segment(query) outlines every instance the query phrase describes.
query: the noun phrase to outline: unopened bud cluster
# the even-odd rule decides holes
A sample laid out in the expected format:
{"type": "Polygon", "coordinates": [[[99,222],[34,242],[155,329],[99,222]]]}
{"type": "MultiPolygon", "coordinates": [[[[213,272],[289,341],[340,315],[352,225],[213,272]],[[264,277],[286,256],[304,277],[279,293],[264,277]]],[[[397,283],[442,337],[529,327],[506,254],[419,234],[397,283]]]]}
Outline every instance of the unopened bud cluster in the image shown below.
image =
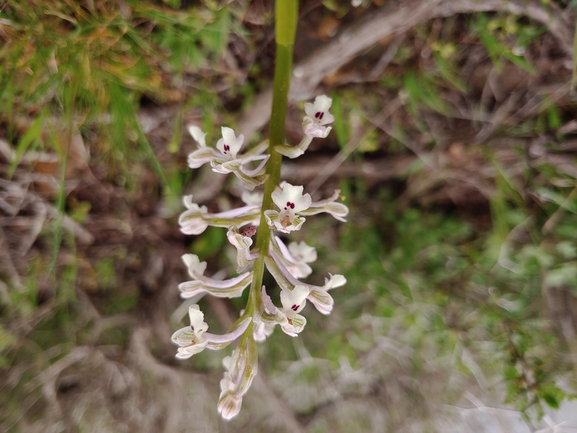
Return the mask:
{"type": "MultiPolygon", "coordinates": [[[[237,137],[232,128],[222,127],[222,137],[213,148],[206,145],[204,132],[196,126],[190,125],[189,130],[199,147],[189,155],[188,163],[191,168],[197,168],[208,162],[216,173],[233,173],[247,190],[242,196],[245,206],[224,212],[210,214],[206,207],[194,203],[192,195],[183,198],[187,209],[179,218],[182,233],[199,235],[209,226],[226,228],[228,241],[237,249],[237,276],[223,280],[214,279],[205,275],[207,264],[193,254],[183,255],[191,280],[179,284],[181,297],[189,298],[206,293],[219,297],[238,298],[254,279],[254,260],[261,259],[280,288],[280,308],[274,304],[264,286],[255,289],[261,292],[250,298],[258,304],[245,309],[228,333],[222,335],[210,334],[198,304],[189,307],[190,325],[175,332],[171,340],[179,346],[176,358],[185,359],[208,348],[213,350],[220,349],[238,339],[238,347],[222,361],[226,370],[220,384],[221,392],[217,408],[224,418],[229,419],[239,413],[243,396],[250,386],[258,368],[256,342],[264,341],[277,325],[288,335],[295,337],[305,328],[306,318],[300,314],[308,300],[323,314],[329,314],[334,306],[329,290],[346,284],[346,279],[341,275],[328,275],[323,286],[311,285],[300,280],[310,275],[312,271],[309,265],[317,259],[316,250],[304,242],[285,244],[274,232],[289,233],[300,229],[308,216],[326,212],[342,222],[348,213],[348,208],[338,201],[339,191],[323,201],[313,202],[309,194],[303,194],[303,186],[294,186],[285,182],[279,184],[270,197],[278,209],[263,209],[263,194],[253,191],[267,180],[266,167],[269,155],[264,153],[269,146],[265,141],[243,154],[239,153],[244,141],[242,134],[237,137]],[[268,248],[264,254],[253,246],[253,236],[263,227],[258,227],[263,211],[268,230],[272,231],[268,248]]],[[[275,146],[276,151],[290,158],[296,158],[304,153],[314,137],[324,138],[329,134],[334,117],[328,112],[332,102],[327,96],[318,96],[313,103],[305,104],[306,115],[303,120],[304,139],[296,146],[285,145],[275,146]]]]}

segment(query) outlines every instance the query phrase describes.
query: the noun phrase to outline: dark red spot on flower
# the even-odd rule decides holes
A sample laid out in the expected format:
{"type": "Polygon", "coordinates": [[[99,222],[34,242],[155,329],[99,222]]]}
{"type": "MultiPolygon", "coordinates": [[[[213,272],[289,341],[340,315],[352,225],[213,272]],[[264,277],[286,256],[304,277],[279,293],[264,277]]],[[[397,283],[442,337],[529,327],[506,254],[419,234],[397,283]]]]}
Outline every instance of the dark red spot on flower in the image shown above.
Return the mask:
{"type": "Polygon", "coordinates": [[[324,116],[324,112],[320,111],[322,112],[319,112],[315,113],[315,118],[320,119],[318,120],[322,120],[324,116]]]}
{"type": "Polygon", "coordinates": [[[255,235],[257,230],[256,226],[248,226],[242,231],[241,235],[245,237],[251,237],[255,235]]]}
{"type": "Polygon", "coordinates": [[[289,201],[287,201],[286,206],[285,205],[284,210],[288,210],[289,206],[292,210],[293,209],[295,208],[295,204],[289,201]]]}
{"type": "Polygon", "coordinates": [[[291,307],[291,308],[293,311],[297,311],[299,307],[299,305],[296,305],[296,304],[291,307]]]}
{"type": "Polygon", "coordinates": [[[225,152],[224,152],[225,154],[229,152],[230,150],[230,146],[226,144],[224,144],[224,148],[225,152]]]}

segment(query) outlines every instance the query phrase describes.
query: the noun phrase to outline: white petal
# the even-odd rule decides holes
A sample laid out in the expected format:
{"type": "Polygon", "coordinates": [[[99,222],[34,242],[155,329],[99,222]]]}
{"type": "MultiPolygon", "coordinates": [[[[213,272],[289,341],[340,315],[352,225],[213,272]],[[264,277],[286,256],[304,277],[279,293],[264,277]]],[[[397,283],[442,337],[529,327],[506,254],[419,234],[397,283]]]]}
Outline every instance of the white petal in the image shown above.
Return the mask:
{"type": "Polygon", "coordinates": [[[274,202],[281,210],[285,210],[296,213],[306,209],[311,205],[312,201],[310,195],[307,193],[303,195],[304,186],[294,186],[285,182],[281,190],[280,188],[275,189],[271,195],[274,202]]]}
{"type": "Polygon", "coordinates": [[[201,335],[208,330],[208,324],[204,320],[204,315],[197,304],[194,304],[189,307],[189,316],[191,324],[191,328],[197,335],[201,335]]]}
{"type": "Polygon", "coordinates": [[[242,157],[242,164],[240,168],[245,175],[249,177],[255,177],[261,175],[265,173],[265,166],[267,162],[271,155],[261,155],[250,158],[242,157]],[[260,161],[258,165],[254,169],[250,169],[246,164],[253,161],[260,161]]]}
{"type": "Polygon", "coordinates": [[[323,289],[313,288],[310,293],[308,298],[315,307],[319,312],[326,315],[330,313],[332,310],[334,302],[333,298],[323,289]]]}
{"type": "Polygon", "coordinates": [[[325,284],[324,288],[327,290],[334,288],[340,287],[346,284],[347,280],[346,279],[343,275],[337,274],[333,275],[329,273],[330,277],[329,278],[325,278],[325,284]]]}
{"type": "Polygon", "coordinates": [[[261,321],[260,320],[257,324],[255,320],[255,325],[253,333],[253,337],[256,342],[262,342],[266,340],[266,338],[272,334],[274,330],[274,325],[268,324],[261,321]]]}
{"type": "Polygon", "coordinates": [[[332,104],[332,99],[328,97],[325,95],[320,95],[316,97],[314,102],[314,106],[317,111],[321,111],[325,112],[329,110],[332,104]]]}
{"type": "Polygon", "coordinates": [[[267,293],[264,285],[263,284],[261,291],[261,296],[266,310],[271,314],[275,314],[277,310],[276,306],[274,306],[270,297],[267,293]]]}
{"type": "Polygon", "coordinates": [[[190,168],[198,168],[205,164],[210,162],[215,157],[215,153],[214,149],[205,147],[197,150],[189,154],[188,159],[188,164],[190,168]]]}
{"type": "MultiPolygon", "coordinates": [[[[275,236],[275,242],[271,242],[271,247],[277,252],[277,257],[282,260],[284,265],[291,274],[296,278],[304,278],[308,276],[312,273],[311,267],[307,265],[304,261],[293,256],[289,250],[285,245],[280,238],[275,236]]],[[[316,256],[316,251],[312,247],[311,247],[316,256]]]]}
{"type": "Polygon", "coordinates": [[[179,284],[179,290],[181,290],[181,297],[186,298],[192,297],[200,293],[207,292],[214,296],[224,298],[233,298],[241,296],[247,286],[252,282],[253,274],[252,272],[247,272],[235,277],[223,280],[216,280],[211,278],[205,277],[200,278],[195,281],[189,281],[179,284]]]}
{"type": "Polygon", "coordinates": [[[207,264],[205,261],[201,262],[200,261],[198,256],[194,254],[184,254],[182,257],[183,262],[184,262],[188,269],[189,275],[194,278],[199,278],[203,276],[207,266],[207,264]]]}
{"type": "Polygon", "coordinates": [[[241,322],[233,329],[229,332],[224,334],[217,334],[205,333],[203,336],[208,343],[214,343],[218,344],[229,343],[235,340],[243,334],[246,330],[252,320],[251,318],[246,318],[241,322]]]}
{"type": "Polygon", "coordinates": [[[259,192],[257,193],[250,193],[246,191],[244,191],[241,196],[241,200],[247,205],[252,206],[256,206],[260,207],[262,204],[263,198],[263,194],[259,192]]]}
{"type": "Polygon", "coordinates": [[[184,196],[183,197],[183,203],[188,210],[192,210],[197,212],[200,213],[205,213],[208,211],[207,210],[206,206],[200,206],[192,201],[193,199],[193,195],[186,195],[184,196]]]}
{"type": "Polygon", "coordinates": [[[230,157],[230,159],[236,159],[238,151],[239,151],[244,141],[244,135],[240,134],[237,139],[234,132],[231,128],[225,127],[221,128],[223,138],[218,141],[216,146],[218,150],[220,150],[222,154],[230,157]]]}
{"type": "Polygon", "coordinates": [[[310,216],[322,213],[328,213],[338,220],[344,222],[346,221],[345,217],[348,215],[349,211],[348,207],[341,203],[336,203],[332,202],[321,207],[311,207],[301,212],[304,215],[310,216]]]}
{"type": "Polygon", "coordinates": [[[200,234],[205,231],[209,224],[204,220],[203,215],[207,213],[207,208],[204,206],[201,207],[192,201],[193,197],[191,194],[183,197],[184,204],[188,209],[179,216],[179,224],[181,227],[181,232],[188,234],[200,234]]]}
{"type": "Polygon", "coordinates": [[[263,184],[265,182],[269,175],[265,173],[265,174],[253,176],[249,176],[239,169],[234,171],[235,176],[242,182],[244,187],[250,191],[251,191],[256,187],[263,184]]]}
{"type": "MultiPolygon", "coordinates": [[[[295,286],[302,285],[308,288],[310,292],[307,299],[312,302],[319,312],[323,314],[328,314],[331,312],[334,301],[327,291],[327,287],[321,287],[308,284],[301,282],[295,278],[290,273],[282,264],[274,252],[270,252],[270,257],[265,257],[265,265],[276,281],[282,289],[290,289],[295,286]]],[[[344,277],[335,275],[336,279],[331,276],[328,281],[333,281],[337,284],[342,282],[344,277]]]]}
{"type": "Polygon", "coordinates": [[[334,121],[334,116],[330,113],[328,111],[326,112],[325,113],[323,120],[322,118],[321,124],[324,125],[335,122],[334,121]]]}
{"type": "Polygon", "coordinates": [[[283,155],[293,159],[305,153],[309,146],[312,141],[313,137],[305,135],[301,141],[297,146],[293,146],[285,144],[275,146],[275,150],[283,155]]]}
{"type": "Polygon", "coordinates": [[[316,110],[314,104],[308,102],[304,104],[305,113],[308,115],[306,116],[312,119],[315,115],[317,111],[316,110]]]}
{"type": "Polygon", "coordinates": [[[242,396],[238,396],[230,392],[226,392],[219,399],[217,407],[218,411],[224,419],[230,419],[237,415],[240,411],[242,403],[242,396]]]}
{"type": "Polygon", "coordinates": [[[303,330],[307,322],[305,317],[301,315],[297,314],[291,318],[284,322],[280,324],[281,328],[286,334],[290,336],[295,337],[303,330]]]}
{"type": "Polygon", "coordinates": [[[194,355],[203,351],[206,347],[206,343],[202,343],[204,344],[199,344],[191,346],[183,347],[179,347],[177,350],[176,358],[181,359],[185,359],[189,358],[194,355]]]}
{"type": "Polygon", "coordinates": [[[301,212],[304,215],[315,215],[321,213],[328,213],[338,220],[342,221],[346,221],[345,218],[348,214],[349,210],[347,206],[341,203],[337,203],[336,201],[339,197],[340,192],[339,190],[335,190],[334,194],[330,197],[324,200],[313,202],[309,208],[301,212]]]}
{"type": "Polygon", "coordinates": [[[200,146],[201,147],[206,147],[206,145],[205,138],[207,134],[202,131],[198,126],[192,124],[188,126],[188,130],[190,134],[193,138],[200,146]]]}
{"type": "MultiPolygon", "coordinates": [[[[223,380],[222,378],[220,382],[221,395],[234,389],[235,385],[231,378],[230,374],[226,371],[223,376],[223,380]]],[[[223,359],[223,363],[224,365],[224,360],[228,358],[229,360],[233,359],[229,356],[228,356],[223,359]]],[[[225,367],[227,370],[231,367],[225,367]]]]}
{"type": "Polygon", "coordinates": [[[314,104],[306,103],[304,104],[305,111],[308,117],[314,119],[315,123],[323,125],[334,122],[334,116],[328,112],[332,104],[332,99],[324,95],[320,95],[315,98],[314,104]],[[322,116],[319,117],[317,113],[322,113],[322,116]]]}
{"type": "Polygon", "coordinates": [[[222,361],[223,366],[226,370],[230,370],[231,369],[232,357],[230,356],[225,356],[222,361]]]}
{"type": "Polygon", "coordinates": [[[194,235],[198,235],[204,232],[208,226],[208,224],[198,213],[193,213],[185,212],[180,216],[179,221],[180,229],[182,233],[187,234],[194,235]]]}
{"type": "Polygon", "coordinates": [[[292,242],[288,245],[288,249],[292,256],[298,261],[306,263],[311,263],[317,260],[317,253],[315,248],[307,244],[303,241],[299,243],[292,242]]]}
{"type": "Polygon", "coordinates": [[[286,314],[290,317],[296,313],[300,312],[306,304],[306,299],[310,292],[308,288],[302,285],[297,285],[291,290],[286,289],[282,290],[280,296],[283,307],[286,314]]]}
{"type": "Polygon", "coordinates": [[[190,326],[186,326],[188,327],[181,328],[173,333],[171,340],[174,343],[180,346],[188,346],[197,343],[197,337],[196,333],[192,330],[190,326]]]}
{"type": "Polygon", "coordinates": [[[205,293],[206,292],[204,284],[200,281],[189,281],[180,283],[178,287],[181,292],[180,296],[184,299],[191,298],[201,293],[205,293]]]}
{"type": "Polygon", "coordinates": [[[277,211],[269,210],[264,212],[266,221],[268,225],[274,229],[284,233],[291,233],[289,232],[300,230],[306,219],[302,217],[295,216],[291,218],[290,214],[284,211],[279,214],[277,211]]]}
{"type": "Polygon", "coordinates": [[[221,160],[214,158],[210,161],[212,169],[215,173],[224,174],[229,174],[233,172],[240,167],[240,160],[234,159],[236,160],[228,161],[232,164],[227,165],[221,160]]]}

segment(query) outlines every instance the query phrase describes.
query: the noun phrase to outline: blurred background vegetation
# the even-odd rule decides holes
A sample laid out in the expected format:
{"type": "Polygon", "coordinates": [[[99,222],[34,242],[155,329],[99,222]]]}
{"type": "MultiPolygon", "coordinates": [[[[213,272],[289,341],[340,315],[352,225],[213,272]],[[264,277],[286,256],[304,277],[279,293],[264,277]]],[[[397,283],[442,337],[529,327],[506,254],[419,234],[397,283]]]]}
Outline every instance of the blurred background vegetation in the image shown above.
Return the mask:
{"type": "MultiPolygon", "coordinates": [[[[223,352],[204,352],[185,362],[176,362],[169,335],[182,324],[186,309],[178,298],[177,284],[188,279],[179,256],[191,251],[209,262],[209,270],[234,269],[224,230],[210,229],[196,238],[179,233],[177,219],[185,192],[216,212],[239,203],[236,184],[206,169],[188,170],[185,157],[196,147],[185,131],[189,122],[202,126],[214,143],[222,124],[239,127],[253,144],[265,137],[274,48],[273,1],[159,0],[3,0],[0,15],[0,430],[4,432],[196,432],[529,431],[551,427],[557,409],[574,397],[577,348],[577,135],[574,46],[575,2],[559,0],[416,2],[408,0],[302,0],[295,56],[296,86],[287,121],[287,138],[295,144],[301,137],[302,103],[323,92],[333,97],[334,133],[326,140],[313,143],[307,155],[284,165],[283,177],[322,197],[339,187],[352,211],[345,225],[314,217],[293,237],[318,247],[320,260],[314,266],[317,283],[329,272],[345,274],[349,284],[334,291],[336,309],[326,318],[307,308],[308,326],[297,340],[277,332],[260,346],[260,372],[239,416],[229,424],[219,420],[216,407],[223,352]],[[369,44],[363,32],[377,21],[383,34],[369,44]],[[337,41],[345,60],[323,70],[336,56],[326,56],[337,41]],[[312,77],[317,79],[308,90],[298,83],[312,77]]],[[[211,330],[225,329],[245,301],[201,300],[211,330]]]]}

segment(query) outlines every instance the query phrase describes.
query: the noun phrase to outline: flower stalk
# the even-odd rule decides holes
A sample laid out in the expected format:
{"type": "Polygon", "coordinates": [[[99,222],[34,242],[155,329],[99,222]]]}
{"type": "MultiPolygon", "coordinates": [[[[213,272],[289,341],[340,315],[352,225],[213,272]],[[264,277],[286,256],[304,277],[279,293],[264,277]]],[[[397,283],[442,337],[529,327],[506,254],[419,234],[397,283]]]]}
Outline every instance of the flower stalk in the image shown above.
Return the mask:
{"type": "Polygon", "coordinates": [[[275,150],[275,146],[285,144],[285,124],[288,101],[288,94],[290,87],[290,78],[292,70],[293,49],[298,15],[298,0],[275,0],[275,19],[276,23],[275,32],[276,50],[273,95],[269,133],[269,145],[268,152],[270,157],[267,163],[267,171],[268,177],[264,187],[264,195],[259,227],[257,233],[256,246],[260,254],[254,265],[254,278],[251,287],[251,294],[247,312],[252,313],[254,306],[261,302],[260,295],[265,265],[264,258],[268,252],[271,236],[271,232],[266,224],[265,211],[273,209],[272,193],[280,182],[280,173],[282,161],[282,155],[275,150]]]}
{"type": "Polygon", "coordinates": [[[209,213],[207,207],[193,202],[193,196],[184,196],[186,210],[179,218],[182,233],[199,235],[209,226],[226,228],[228,241],[237,251],[237,275],[227,279],[218,279],[205,275],[207,264],[193,254],[184,254],[183,259],[192,280],[179,284],[182,298],[196,298],[208,294],[212,296],[233,298],[241,296],[246,288],[250,286],[247,304],[237,321],[227,333],[220,335],[211,334],[198,305],[194,304],[189,307],[190,326],[179,329],[172,336],[172,342],[179,346],[176,358],[186,359],[206,349],[219,350],[238,340],[237,348],[223,362],[226,371],[220,385],[222,391],[216,408],[224,418],[229,419],[237,415],[241,408],[243,396],[248,390],[258,370],[258,354],[255,342],[263,342],[277,326],[286,334],[296,338],[308,322],[302,314],[308,300],[321,314],[329,314],[333,308],[334,300],[328,292],[347,283],[343,275],[329,275],[322,287],[299,280],[309,276],[313,269],[308,265],[317,259],[316,249],[304,242],[285,244],[274,232],[288,234],[301,229],[308,216],[326,212],[342,222],[348,213],[348,208],[340,202],[338,189],[330,198],[314,202],[303,186],[294,186],[280,180],[282,157],[296,158],[304,153],[314,138],[324,138],[329,134],[334,117],[328,112],[333,101],[325,95],[318,96],[313,103],[306,103],[302,126],[304,135],[301,143],[295,146],[285,143],[285,121],[287,110],[294,41],[297,21],[298,0],[276,0],[276,39],[277,45],[271,120],[269,130],[269,140],[243,153],[244,136],[235,134],[231,128],[221,127],[222,138],[213,147],[206,144],[206,134],[197,126],[189,124],[189,132],[199,147],[189,155],[188,164],[193,169],[208,163],[218,174],[234,174],[247,190],[242,196],[245,206],[223,212],[209,213]],[[262,282],[265,269],[272,275],[280,290],[279,296],[282,307],[276,307],[262,282]],[[264,192],[255,189],[263,186],[264,192]]]}

